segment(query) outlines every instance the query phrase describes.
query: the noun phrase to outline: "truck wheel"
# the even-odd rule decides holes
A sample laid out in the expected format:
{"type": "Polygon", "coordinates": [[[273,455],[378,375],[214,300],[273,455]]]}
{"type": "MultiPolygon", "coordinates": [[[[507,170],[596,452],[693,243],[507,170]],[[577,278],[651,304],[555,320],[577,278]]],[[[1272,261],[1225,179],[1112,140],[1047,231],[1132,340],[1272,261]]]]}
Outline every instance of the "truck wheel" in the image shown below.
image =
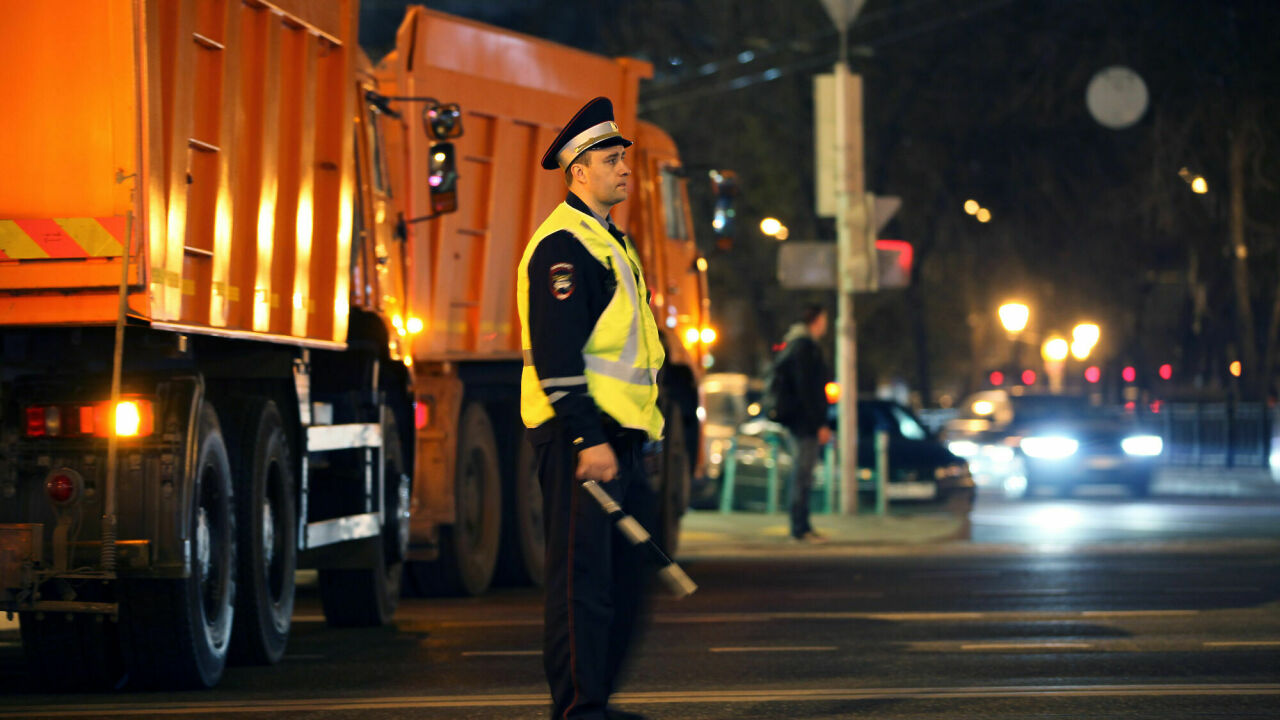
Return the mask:
{"type": "MultiPolygon", "coordinates": [[[[128,677],[121,653],[118,623],[101,615],[23,612],[19,616],[21,636],[29,673],[36,682],[47,690],[55,692],[112,690],[120,688],[128,677]]],[[[107,601],[106,595],[95,595],[79,589],[77,600],[107,601]]]]}
{"type": "Polygon", "coordinates": [[[231,661],[246,664],[275,664],[282,658],[286,646],[294,603],[297,537],[294,480],[288,443],[280,414],[275,403],[264,398],[252,398],[243,403],[228,436],[228,445],[235,481],[238,561],[237,603],[231,650],[231,661]]]}
{"type": "Polygon", "coordinates": [[[459,425],[458,449],[455,473],[455,522],[440,529],[440,559],[429,563],[414,563],[418,585],[433,595],[480,595],[488,589],[493,578],[499,549],[502,501],[500,476],[496,445],[490,420],[482,404],[471,402],[464,408],[459,425]]]}
{"type": "Polygon", "coordinates": [[[661,547],[670,557],[678,550],[680,522],[684,513],[687,494],[685,490],[689,485],[691,473],[683,417],[678,406],[673,405],[667,417],[662,465],[663,475],[660,479],[659,492],[659,517],[655,535],[661,547]]]}
{"type": "Polygon", "coordinates": [[[182,579],[138,579],[122,581],[120,608],[124,647],[131,673],[131,681],[143,686],[171,688],[200,688],[216,686],[224,671],[230,645],[236,590],[236,523],[230,465],[218,419],[211,404],[205,401],[198,418],[198,442],[186,525],[189,529],[190,575],[182,579]]]}
{"type": "Polygon", "coordinates": [[[521,432],[515,459],[512,491],[504,495],[504,515],[497,575],[505,584],[543,586],[545,571],[545,539],[542,497],[540,483],[537,475],[535,450],[521,432]]]}
{"type": "Polygon", "coordinates": [[[398,427],[394,414],[384,406],[382,422],[384,449],[385,511],[381,536],[375,539],[379,545],[374,567],[355,569],[322,569],[317,573],[323,611],[328,625],[338,627],[365,627],[386,625],[391,622],[399,600],[404,562],[408,547],[409,497],[410,479],[405,469],[398,427]]]}

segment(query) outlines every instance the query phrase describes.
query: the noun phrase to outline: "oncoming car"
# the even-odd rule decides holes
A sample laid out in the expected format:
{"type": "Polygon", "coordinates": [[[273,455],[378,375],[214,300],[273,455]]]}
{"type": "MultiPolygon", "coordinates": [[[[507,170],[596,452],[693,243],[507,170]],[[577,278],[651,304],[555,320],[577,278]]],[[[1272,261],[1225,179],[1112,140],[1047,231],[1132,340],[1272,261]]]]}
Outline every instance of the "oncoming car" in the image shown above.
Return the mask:
{"type": "Polygon", "coordinates": [[[1086,397],[1071,395],[1014,395],[1000,389],[970,395],[961,405],[959,415],[944,426],[949,450],[967,459],[978,486],[999,489],[1009,496],[1031,497],[1043,494],[1068,494],[1081,485],[1122,484],[1138,497],[1148,496],[1155,468],[1163,451],[1163,438],[1138,424],[1119,409],[1093,406],[1086,397]]]}

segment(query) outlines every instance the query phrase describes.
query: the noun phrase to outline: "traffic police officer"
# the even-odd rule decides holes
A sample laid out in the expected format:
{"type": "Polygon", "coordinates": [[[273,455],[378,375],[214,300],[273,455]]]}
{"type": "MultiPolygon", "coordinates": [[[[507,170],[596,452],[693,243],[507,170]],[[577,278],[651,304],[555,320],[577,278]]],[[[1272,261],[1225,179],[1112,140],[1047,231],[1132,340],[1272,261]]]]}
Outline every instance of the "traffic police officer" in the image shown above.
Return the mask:
{"type": "Polygon", "coordinates": [[[586,480],[596,480],[635,518],[652,530],[658,501],[644,474],[645,444],[661,439],[663,418],[658,406],[657,374],[665,357],[648,301],[649,297],[636,248],[608,217],[611,208],[626,198],[630,176],[624,152],[633,143],[620,135],[609,99],[599,97],[587,103],[568,123],[543,156],[542,168],[564,172],[570,191],[531,238],[518,267],[517,299],[525,360],[521,388],[521,413],[536,453],[546,527],[546,591],[543,659],[557,719],[640,717],[607,707],[642,609],[643,596],[649,575],[642,555],[614,531],[606,515],[579,485],[586,480]]]}

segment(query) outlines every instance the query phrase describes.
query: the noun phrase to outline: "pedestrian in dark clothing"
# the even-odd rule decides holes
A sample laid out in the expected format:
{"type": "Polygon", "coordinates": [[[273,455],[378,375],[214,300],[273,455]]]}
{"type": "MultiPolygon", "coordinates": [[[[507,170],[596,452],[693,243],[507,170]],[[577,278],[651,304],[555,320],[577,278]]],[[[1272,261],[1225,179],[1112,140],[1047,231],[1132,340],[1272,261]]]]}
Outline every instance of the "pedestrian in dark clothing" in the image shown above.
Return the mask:
{"type": "Polygon", "coordinates": [[[624,152],[632,143],[620,135],[609,100],[599,97],[585,105],[566,126],[543,157],[543,168],[564,172],[570,193],[531,237],[517,272],[517,299],[525,361],[521,384],[521,413],[536,454],[546,528],[546,585],[543,660],[552,698],[554,719],[604,720],[641,717],[607,707],[640,617],[650,568],[640,550],[616,534],[607,515],[580,485],[593,479],[650,532],[653,528],[659,504],[644,471],[644,451],[662,437],[663,417],[657,406],[657,375],[665,356],[648,302],[649,295],[636,249],[608,216],[611,208],[626,198],[630,176],[624,152]]]}
{"type": "Polygon", "coordinates": [[[809,499],[814,469],[820,448],[831,440],[825,387],[830,379],[830,371],[818,342],[827,331],[828,317],[825,308],[814,305],[806,308],[801,321],[791,327],[784,339],[784,346],[775,360],[767,390],[766,402],[770,418],[788,428],[796,444],[789,504],[791,536],[797,541],[822,542],[826,539],[814,530],[810,522],[809,499]]]}

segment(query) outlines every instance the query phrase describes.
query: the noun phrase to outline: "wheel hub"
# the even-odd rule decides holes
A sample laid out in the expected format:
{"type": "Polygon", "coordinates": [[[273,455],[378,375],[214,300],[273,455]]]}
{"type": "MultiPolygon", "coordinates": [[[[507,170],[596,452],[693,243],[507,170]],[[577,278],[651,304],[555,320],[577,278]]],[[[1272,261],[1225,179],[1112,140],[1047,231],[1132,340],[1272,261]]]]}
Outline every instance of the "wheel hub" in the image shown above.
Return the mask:
{"type": "Polygon", "coordinates": [[[263,502],[262,513],[262,533],[264,562],[267,567],[270,567],[273,560],[274,554],[275,533],[274,526],[274,515],[270,499],[263,502]]]}
{"type": "Polygon", "coordinates": [[[212,548],[210,524],[207,510],[201,506],[196,513],[195,546],[194,558],[200,571],[202,578],[208,578],[212,559],[212,548]]]}

